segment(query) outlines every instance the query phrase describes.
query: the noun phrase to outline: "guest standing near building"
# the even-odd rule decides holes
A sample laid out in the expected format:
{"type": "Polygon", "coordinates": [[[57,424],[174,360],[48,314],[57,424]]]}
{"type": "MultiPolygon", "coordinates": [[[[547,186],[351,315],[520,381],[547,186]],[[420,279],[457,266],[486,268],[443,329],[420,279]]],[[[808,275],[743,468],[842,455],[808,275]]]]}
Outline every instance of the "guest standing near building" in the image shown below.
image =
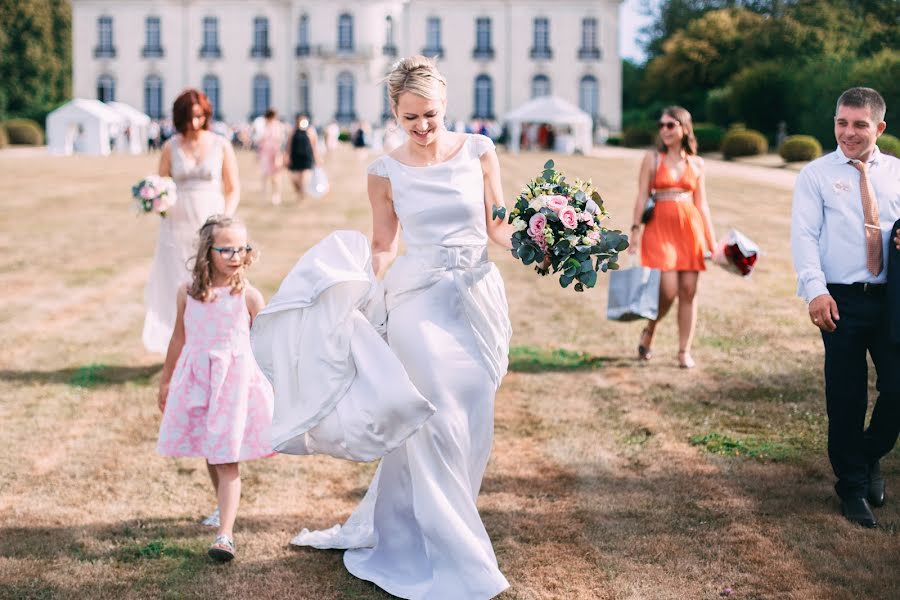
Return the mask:
{"type": "Polygon", "coordinates": [[[299,200],[303,200],[308,190],[313,167],[321,162],[318,150],[318,138],[315,128],[310,126],[308,115],[301,114],[296,117],[295,127],[288,145],[287,160],[291,181],[299,200]]]}
{"type": "Polygon", "coordinates": [[[851,88],[839,97],[833,125],[838,149],[808,164],[799,174],[793,200],[791,236],[794,263],[798,276],[798,294],[807,301],[810,321],[821,330],[825,353],[825,392],[828,417],[828,453],[837,481],[835,486],[844,516],[852,522],[869,528],[878,525],[871,508],[884,504],[885,486],[878,461],[894,447],[900,427],[900,348],[889,340],[886,265],[892,225],[900,216],[900,160],[880,152],[875,142],[885,129],[886,104],[878,92],[869,88],[851,88]],[[878,396],[868,428],[865,424],[868,401],[868,378],[867,351],[876,366],[878,396]]]}

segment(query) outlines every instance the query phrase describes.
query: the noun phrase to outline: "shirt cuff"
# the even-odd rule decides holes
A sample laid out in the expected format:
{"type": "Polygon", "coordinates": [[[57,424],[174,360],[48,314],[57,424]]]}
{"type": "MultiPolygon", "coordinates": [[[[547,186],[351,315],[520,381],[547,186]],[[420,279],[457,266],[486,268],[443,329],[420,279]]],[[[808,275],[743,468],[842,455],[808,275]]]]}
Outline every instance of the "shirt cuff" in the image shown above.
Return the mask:
{"type": "Polygon", "coordinates": [[[822,281],[816,280],[808,281],[801,285],[800,294],[805,300],[807,304],[817,297],[824,294],[829,294],[826,284],[822,281]]]}

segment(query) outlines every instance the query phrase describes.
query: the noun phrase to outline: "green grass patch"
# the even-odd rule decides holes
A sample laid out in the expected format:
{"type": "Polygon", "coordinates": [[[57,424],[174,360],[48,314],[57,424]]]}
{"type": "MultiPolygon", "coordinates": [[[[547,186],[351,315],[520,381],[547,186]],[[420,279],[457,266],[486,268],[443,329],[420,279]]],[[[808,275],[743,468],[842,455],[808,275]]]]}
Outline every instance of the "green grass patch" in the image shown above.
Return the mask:
{"type": "Polygon", "coordinates": [[[96,363],[92,363],[79,368],[73,373],[68,382],[71,386],[83,388],[91,388],[110,382],[105,373],[108,369],[107,365],[96,363]]]}
{"type": "Polygon", "coordinates": [[[549,349],[530,346],[515,346],[510,349],[509,360],[509,371],[532,373],[547,371],[567,371],[593,369],[603,366],[600,358],[585,353],[563,349],[549,349]]]}
{"type": "Polygon", "coordinates": [[[748,457],[762,461],[773,461],[777,462],[787,460],[793,453],[791,448],[784,444],[754,437],[748,437],[740,439],[716,432],[712,432],[704,435],[695,435],[690,438],[690,443],[695,446],[702,446],[707,452],[720,455],[748,457]]]}
{"type": "Polygon", "coordinates": [[[193,558],[198,556],[198,551],[190,547],[157,539],[143,544],[131,544],[124,546],[118,550],[117,554],[120,561],[125,562],[134,562],[140,560],[155,560],[163,558],[193,558]]]}

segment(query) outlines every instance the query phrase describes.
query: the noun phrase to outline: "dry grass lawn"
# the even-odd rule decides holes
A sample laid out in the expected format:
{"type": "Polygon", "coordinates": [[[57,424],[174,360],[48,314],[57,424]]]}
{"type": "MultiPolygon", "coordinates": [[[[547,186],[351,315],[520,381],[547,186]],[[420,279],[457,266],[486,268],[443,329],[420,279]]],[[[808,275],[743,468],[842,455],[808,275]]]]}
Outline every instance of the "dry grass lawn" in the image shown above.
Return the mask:
{"type": "MultiPolygon", "coordinates": [[[[582,295],[560,288],[554,279],[540,279],[494,247],[493,253],[506,279],[515,334],[511,368],[497,399],[495,449],[478,504],[511,587],[503,599],[573,598],[628,599],[825,599],[896,598],[900,585],[900,460],[896,451],[884,461],[890,503],[876,513],[883,527],[871,531],[851,526],[839,516],[825,450],[820,341],[794,292],[788,237],[791,174],[713,162],[708,177],[713,216],[720,233],[736,225],[767,250],[755,276],[746,281],[715,268],[701,278],[701,308],[695,355],[700,367],[692,372],[677,369],[674,321],[663,325],[650,365],[633,361],[640,325],[605,321],[605,283],[582,295]]],[[[31,157],[0,151],[0,287],[4,291],[0,317],[0,598],[387,598],[386,594],[344,572],[340,553],[291,548],[287,542],[302,526],[327,527],[346,518],[365,490],[374,467],[321,458],[280,457],[243,466],[244,494],[237,527],[238,560],[227,566],[213,565],[204,554],[212,533],[196,523],[215,506],[202,462],[161,458],[153,452],[159,420],[155,395],[161,360],[141,349],[142,291],[155,241],[156,221],[130,213],[128,186],[156,166],[153,157],[31,157]]],[[[298,255],[334,228],[369,228],[363,161],[343,149],[328,159],[334,190],[327,200],[264,206],[251,155],[240,155],[245,191],[240,211],[263,254],[251,277],[269,298],[298,255]]],[[[572,175],[594,177],[619,227],[628,226],[638,160],[635,154],[606,152],[599,157],[556,157],[558,166],[572,175]]],[[[509,198],[547,159],[546,155],[501,156],[506,194],[509,198]]]]}

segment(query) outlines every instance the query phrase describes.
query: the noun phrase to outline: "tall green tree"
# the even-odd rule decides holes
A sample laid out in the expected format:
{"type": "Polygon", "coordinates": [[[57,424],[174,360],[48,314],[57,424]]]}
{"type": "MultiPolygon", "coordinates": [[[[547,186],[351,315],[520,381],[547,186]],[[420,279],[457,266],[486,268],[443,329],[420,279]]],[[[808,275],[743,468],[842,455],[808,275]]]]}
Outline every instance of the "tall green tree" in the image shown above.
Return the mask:
{"type": "Polygon", "coordinates": [[[0,117],[23,116],[42,121],[47,112],[71,95],[71,16],[69,3],[65,0],[0,0],[0,98],[0,117]]]}

